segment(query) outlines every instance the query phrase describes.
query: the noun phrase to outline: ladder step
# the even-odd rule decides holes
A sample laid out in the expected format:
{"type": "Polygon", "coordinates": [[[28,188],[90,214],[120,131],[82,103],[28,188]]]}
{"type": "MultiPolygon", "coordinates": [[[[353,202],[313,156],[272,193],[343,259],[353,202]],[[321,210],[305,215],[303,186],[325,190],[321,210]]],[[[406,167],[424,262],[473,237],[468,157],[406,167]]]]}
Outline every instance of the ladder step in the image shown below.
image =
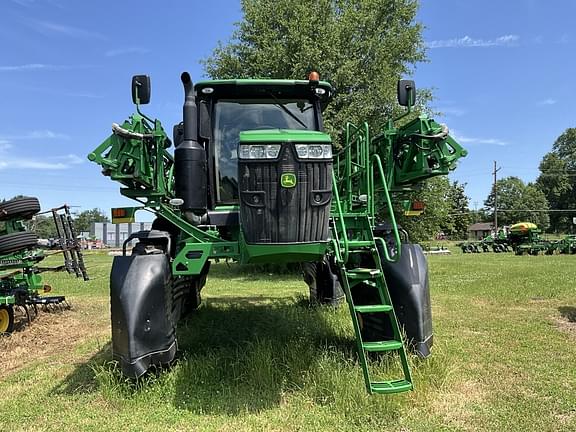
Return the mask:
{"type": "Polygon", "coordinates": [[[354,306],[355,311],[356,311],[360,313],[374,313],[383,312],[387,313],[392,311],[394,308],[390,305],[379,304],[377,305],[366,305],[354,306]]]}
{"type": "Polygon", "coordinates": [[[414,386],[409,381],[403,380],[398,380],[394,381],[372,382],[370,384],[370,390],[375,393],[383,394],[387,394],[403,392],[411,390],[414,386]]]}
{"type": "Polygon", "coordinates": [[[360,220],[363,220],[366,216],[365,214],[359,213],[343,213],[340,215],[337,214],[332,217],[337,218],[360,220]]]}
{"type": "Polygon", "coordinates": [[[373,241],[355,240],[351,240],[349,241],[348,242],[348,246],[352,248],[369,247],[373,247],[375,246],[373,241]]]}
{"type": "Polygon", "coordinates": [[[402,342],[394,340],[388,341],[366,342],[362,342],[362,346],[366,351],[375,352],[393,351],[402,349],[403,347],[402,342]]]}
{"type": "Polygon", "coordinates": [[[380,275],[381,273],[380,269],[360,268],[351,269],[346,271],[346,276],[350,279],[370,279],[380,275]]]}

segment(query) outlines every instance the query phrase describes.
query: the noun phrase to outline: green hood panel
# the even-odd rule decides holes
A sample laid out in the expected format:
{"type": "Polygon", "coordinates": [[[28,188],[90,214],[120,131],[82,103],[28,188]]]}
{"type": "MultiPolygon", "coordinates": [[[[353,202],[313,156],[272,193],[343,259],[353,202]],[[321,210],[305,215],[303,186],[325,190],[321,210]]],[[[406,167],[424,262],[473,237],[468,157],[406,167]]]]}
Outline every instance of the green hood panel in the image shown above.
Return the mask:
{"type": "Polygon", "coordinates": [[[240,132],[240,143],[244,144],[257,143],[285,142],[308,143],[318,143],[329,144],[331,143],[331,139],[329,135],[325,133],[316,131],[300,130],[272,129],[268,129],[266,130],[257,130],[240,132]]]}

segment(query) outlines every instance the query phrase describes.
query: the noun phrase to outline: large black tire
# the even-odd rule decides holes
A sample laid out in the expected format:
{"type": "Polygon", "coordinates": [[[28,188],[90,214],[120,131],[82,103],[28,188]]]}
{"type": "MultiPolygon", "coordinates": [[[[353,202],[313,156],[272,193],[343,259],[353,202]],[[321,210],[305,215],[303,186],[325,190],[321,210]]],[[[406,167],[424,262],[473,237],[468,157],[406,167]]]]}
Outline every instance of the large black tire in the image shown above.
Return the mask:
{"type": "MultiPolygon", "coordinates": [[[[357,315],[363,340],[367,342],[374,341],[379,341],[393,338],[393,332],[390,317],[387,313],[382,313],[378,313],[358,314],[357,315]]],[[[380,298],[377,290],[375,287],[362,283],[355,285],[351,290],[351,294],[355,305],[369,305],[380,304],[380,298]]]]}
{"type": "Polygon", "coordinates": [[[306,262],[302,263],[302,270],[303,278],[309,287],[310,303],[313,305],[326,304],[334,306],[338,305],[344,300],[345,296],[337,275],[325,257],[322,261],[316,262],[306,262]]]}
{"type": "Polygon", "coordinates": [[[12,305],[0,305],[0,334],[7,333],[11,333],[14,329],[14,311],[12,305]]]}
{"type": "Polygon", "coordinates": [[[36,246],[38,238],[36,234],[29,232],[16,232],[0,236],[0,255],[3,255],[15,252],[36,246]]]}
{"type": "Polygon", "coordinates": [[[38,199],[34,197],[21,197],[0,203],[0,221],[8,220],[12,218],[19,217],[26,220],[31,218],[40,211],[40,205],[38,199]]]}

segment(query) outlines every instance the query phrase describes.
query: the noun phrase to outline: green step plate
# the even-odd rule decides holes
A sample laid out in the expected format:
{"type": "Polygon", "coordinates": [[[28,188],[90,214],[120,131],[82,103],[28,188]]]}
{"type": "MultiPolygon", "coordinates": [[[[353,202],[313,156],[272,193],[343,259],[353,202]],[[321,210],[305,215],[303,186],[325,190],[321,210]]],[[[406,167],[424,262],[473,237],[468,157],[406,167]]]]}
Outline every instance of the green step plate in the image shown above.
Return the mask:
{"type": "Polygon", "coordinates": [[[388,341],[364,342],[362,342],[362,346],[366,351],[377,352],[392,351],[399,350],[403,348],[402,342],[394,340],[388,341]]]}
{"type": "Polygon", "coordinates": [[[362,313],[376,313],[383,312],[387,313],[392,311],[393,309],[394,308],[390,305],[386,305],[381,304],[377,305],[366,305],[354,306],[354,310],[357,312],[362,313]]]}
{"type": "Polygon", "coordinates": [[[361,268],[351,269],[346,271],[346,274],[349,279],[371,279],[376,277],[380,275],[381,271],[377,269],[361,268]]]}
{"type": "Polygon", "coordinates": [[[370,385],[370,389],[373,393],[386,394],[398,393],[407,391],[412,390],[413,386],[411,382],[404,380],[398,380],[394,381],[372,382],[370,385]]]}

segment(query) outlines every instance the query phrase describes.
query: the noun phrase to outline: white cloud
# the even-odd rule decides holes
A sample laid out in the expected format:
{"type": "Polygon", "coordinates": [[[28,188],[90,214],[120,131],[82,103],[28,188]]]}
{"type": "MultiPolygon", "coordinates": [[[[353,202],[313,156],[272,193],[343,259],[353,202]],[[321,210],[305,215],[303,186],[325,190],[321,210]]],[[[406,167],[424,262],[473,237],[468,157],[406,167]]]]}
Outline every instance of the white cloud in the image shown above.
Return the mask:
{"type": "Polygon", "coordinates": [[[61,94],[62,96],[75,97],[85,98],[94,99],[100,99],[104,98],[104,96],[97,94],[85,92],[63,92],[65,93],[52,92],[55,94],[61,94]]]}
{"type": "Polygon", "coordinates": [[[481,47],[508,46],[517,46],[520,39],[518,35],[507,35],[501,36],[495,39],[474,39],[467,35],[463,37],[445,40],[436,40],[427,42],[426,45],[429,48],[458,48],[481,47]]]}
{"type": "Polygon", "coordinates": [[[94,68],[96,66],[90,65],[60,65],[56,64],[34,63],[28,63],[30,64],[12,65],[0,65],[0,72],[27,71],[62,71],[80,69],[94,68]]]}
{"type": "Polygon", "coordinates": [[[32,6],[35,2],[35,0],[11,0],[12,2],[21,6],[28,7],[32,6]]]}
{"type": "Polygon", "coordinates": [[[571,42],[571,38],[570,35],[566,34],[564,34],[558,39],[557,43],[563,45],[568,44],[571,42]]]}
{"type": "MultiPolygon", "coordinates": [[[[11,0],[13,4],[14,3],[27,8],[31,7],[38,3],[38,0],[11,0]]],[[[48,4],[62,9],[63,7],[58,0],[43,0],[42,3],[44,4],[48,4]]]]}
{"type": "Polygon", "coordinates": [[[551,98],[547,98],[547,99],[542,100],[537,103],[539,105],[553,105],[557,103],[557,100],[551,98]]]}
{"type": "Polygon", "coordinates": [[[44,70],[63,70],[70,69],[70,66],[49,64],[31,63],[32,64],[14,65],[8,65],[0,66],[0,71],[23,71],[44,70]]]}
{"type": "Polygon", "coordinates": [[[464,144],[469,144],[488,145],[505,146],[509,145],[509,143],[500,139],[496,138],[482,138],[465,136],[454,130],[453,129],[450,133],[458,143],[464,144]]]}
{"type": "Polygon", "coordinates": [[[8,142],[16,140],[27,140],[50,139],[63,139],[67,140],[71,138],[68,135],[47,130],[34,130],[22,134],[14,135],[0,135],[0,142],[8,142]]]}
{"type": "Polygon", "coordinates": [[[43,34],[48,35],[53,34],[82,39],[88,39],[107,40],[108,38],[101,33],[89,31],[81,28],[59,24],[47,21],[31,20],[27,23],[31,28],[43,34]]]}
{"type": "Polygon", "coordinates": [[[38,158],[21,157],[13,156],[11,150],[10,152],[6,151],[13,147],[5,141],[0,141],[0,170],[19,169],[59,170],[63,170],[84,162],[84,159],[76,155],[72,154],[61,156],[47,157],[42,159],[38,158]]]}
{"type": "Polygon", "coordinates": [[[146,54],[150,52],[150,50],[142,47],[130,47],[126,48],[121,48],[108,50],[105,54],[108,57],[113,57],[126,55],[133,54],[146,54]]]}

